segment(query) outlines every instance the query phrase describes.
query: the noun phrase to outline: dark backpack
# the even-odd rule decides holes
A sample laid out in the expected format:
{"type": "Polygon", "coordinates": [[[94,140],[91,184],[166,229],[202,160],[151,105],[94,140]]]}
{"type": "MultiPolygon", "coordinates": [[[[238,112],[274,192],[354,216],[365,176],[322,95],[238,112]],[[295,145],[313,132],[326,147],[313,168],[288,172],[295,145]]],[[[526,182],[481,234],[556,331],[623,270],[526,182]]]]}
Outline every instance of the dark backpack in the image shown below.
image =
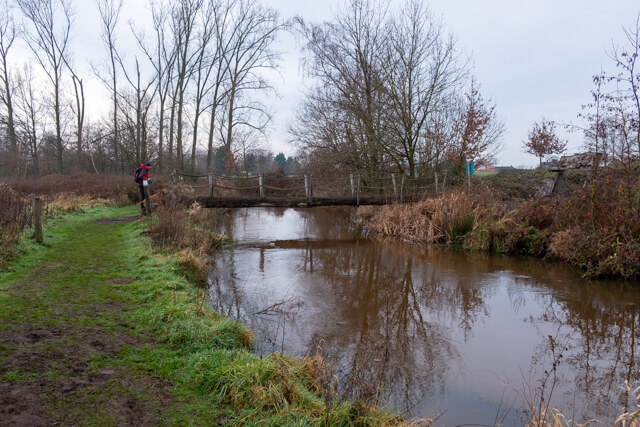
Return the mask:
{"type": "Polygon", "coordinates": [[[138,167],[135,172],[134,175],[134,182],[138,184],[142,184],[142,183],[144,172],[145,169],[141,167],[138,167]]]}

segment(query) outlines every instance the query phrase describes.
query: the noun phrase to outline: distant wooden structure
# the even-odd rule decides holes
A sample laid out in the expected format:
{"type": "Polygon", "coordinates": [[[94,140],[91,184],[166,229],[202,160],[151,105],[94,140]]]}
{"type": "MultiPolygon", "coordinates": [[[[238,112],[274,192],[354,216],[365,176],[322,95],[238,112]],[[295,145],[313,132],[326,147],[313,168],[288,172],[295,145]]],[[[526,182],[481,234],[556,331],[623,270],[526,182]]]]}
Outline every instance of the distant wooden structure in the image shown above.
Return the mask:
{"type": "Polygon", "coordinates": [[[401,174],[381,174],[375,177],[352,174],[348,176],[327,178],[308,175],[277,177],[262,174],[257,176],[241,177],[217,176],[213,174],[203,175],[193,175],[174,173],[174,179],[182,181],[199,193],[194,197],[197,202],[206,207],[240,207],[263,206],[291,207],[376,205],[408,202],[427,195],[436,193],[438,188],[437,174],[432,181],[425,178],[411,179],[401,174]]]}
{"type": "Polygon", "coordinates": [[[605,154],[598,152],[585,152],[566,156],[562,156],[557,164],[552,165],[548,168],[550,172],[556,172],[557,174],[554,180],[551,194],[555,194],[560,183],[564,181],[566,170],[577,170],[588,171],[605,160],[605,154]]]}

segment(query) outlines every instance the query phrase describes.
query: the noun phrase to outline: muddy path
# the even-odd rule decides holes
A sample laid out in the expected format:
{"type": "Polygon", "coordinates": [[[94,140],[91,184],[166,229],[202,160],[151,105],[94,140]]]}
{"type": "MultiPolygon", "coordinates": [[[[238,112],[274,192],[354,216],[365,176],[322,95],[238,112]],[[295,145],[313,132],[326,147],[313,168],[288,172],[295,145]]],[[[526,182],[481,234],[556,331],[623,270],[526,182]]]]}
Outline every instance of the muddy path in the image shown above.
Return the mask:
{"type": "Polygon", "coordinates": [[[128,268],[121,258],[126,245],[120,226],[138,218],[129,216],[82,223],[50,239],[40,253],[13,273],[0,275],[0,424],[21,426],[68,425],[91,423],[107,425],[161,425],[164,409],[172,403],[172,385],[165,379],[130,368],[120,360],[123,351],[155,347],[157,343],[138,329],[128,314],[133,308],[123,295],[136,279],[135,267],[128,268]]]}

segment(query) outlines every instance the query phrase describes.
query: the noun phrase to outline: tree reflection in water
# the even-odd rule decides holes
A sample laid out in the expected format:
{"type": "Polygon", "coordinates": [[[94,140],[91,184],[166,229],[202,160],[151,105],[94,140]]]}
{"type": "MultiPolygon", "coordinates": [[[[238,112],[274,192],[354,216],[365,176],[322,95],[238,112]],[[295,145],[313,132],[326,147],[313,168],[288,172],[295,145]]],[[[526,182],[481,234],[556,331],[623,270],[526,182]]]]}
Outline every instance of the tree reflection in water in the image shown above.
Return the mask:
{"type": "MultiPolygon", "coordinates": [[[[243,210],[228,227],[237,244],[217,255],[210,287],[211,303],[216,310],[243,321],[258,333],[255,350],[262,354],[280,350],[294,354],[315,353],[320,346],[322,354],[332,360],[340,380],[339,394],[345,398],[380,402],[415,416],[426,416],[449,408],[447,424],[474,422],[492,423],[502,394],[513,396],[501,405],[522,406],[522,389],[536,387],[545,369],[549,369],[549,335],[567,346],[558,371],[561,381],[550,401],[576,421],[597,418],[606,423],[622,412],[629,399],[618,388],[625,382],[640,379],[636,360],[640,299],[638,292],[617,285],[585,283],[567,269],[535,261],[462,254],[383,241],[362,240],[348,222],[346,212],[331,210],[280,210],[272,217],[267,210],[243,210]]],[[[511,424],[520,420],[512,410],[511,424]]]]}

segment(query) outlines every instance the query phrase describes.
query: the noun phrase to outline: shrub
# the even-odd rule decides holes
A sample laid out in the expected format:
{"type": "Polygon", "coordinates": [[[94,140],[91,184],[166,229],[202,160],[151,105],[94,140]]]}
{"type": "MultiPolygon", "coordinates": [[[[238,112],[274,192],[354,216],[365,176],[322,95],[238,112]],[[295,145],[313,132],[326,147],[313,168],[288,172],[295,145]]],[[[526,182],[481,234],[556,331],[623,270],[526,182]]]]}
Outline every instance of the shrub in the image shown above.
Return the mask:
{"type": "Polygon", "coordinates": [[[215,230],[219,221],[225,214],[226,210],[203,209],[196,203],[192,204],[189,209],[185,209],[180,203],[178,198],[171,198],[155,211],[159,220],[152,225],[150,235],[154,242],[161,247],[172,250],[190,249],[199,257],[212,253],[228,240],[226,236],[219,234],[215,230]]]}
{"type": "Polygon", "coordinates": [[[6,268],[7,263],[14,255],[14,247],[24,229],[31,225],[31,207],[29,199],[19,194],[6,183],[0,183],[0,269],[6,268]]]}

